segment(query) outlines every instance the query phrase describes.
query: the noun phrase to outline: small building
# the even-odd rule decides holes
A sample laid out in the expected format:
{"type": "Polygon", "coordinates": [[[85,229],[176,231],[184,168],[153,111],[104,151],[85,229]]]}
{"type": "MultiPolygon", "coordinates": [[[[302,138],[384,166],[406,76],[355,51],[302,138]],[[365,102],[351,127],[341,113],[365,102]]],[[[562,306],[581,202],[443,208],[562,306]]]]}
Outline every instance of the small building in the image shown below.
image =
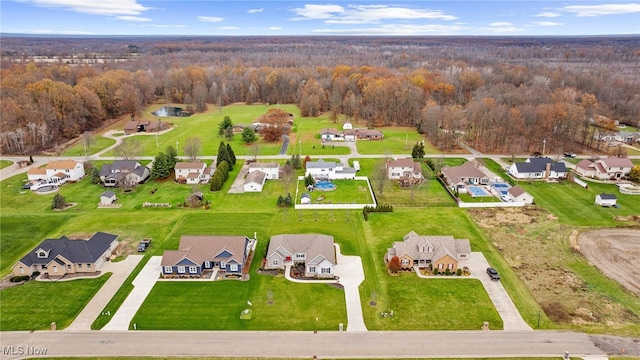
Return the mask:
{"type": "Polygon", "coordinates": [[[303,264],[305,268],[305,277],[317,277],[321,278],[334,277],[336,263],[336,259],[333,236],[318,234],[282,234],[271,237],[267,253],[265,269],[285,269],[286,265],[292,265],[303,264]]]}
{"type": "Polygon", "coordinates": [[[309,193],[303,193],[301,196],[301,204],[311,204],[311,197],[309,193]]]}
{"type": "Polygon", "coordinates": [[[204,162],[195,161],[193,162],[177,162],[174,169],[175,171],[175,177],[176,181],[183,183],[190,184],[194,184],[207,183],[211,179],[212,173],[212,168],[207,166],[204,162]]]}
{"type": "Polygon", "coordinates": [[[101,266],[111,255],[118,245],[118,235],[98,232],[87,240],[73,240],[63,236],[58,239],[47,239],[43,241],[17,263],[13,268],[13,275],[18,276],[30,276],[36,271],[54,278],[60,278],[67,274],[81,273],[94,274],[98,272],[101,266]]]}
{"type": "Polygon", "coordinates": [[[110,191],[106,191],[100,195],[100,204],[103,205],[109,205],[114,203],[117,199],[116,195],[114,192],[110,191]]]}
{"type": "Polygon", "coordinates": [[[353,128],[353,127],[352,123],[349,122],[345,122],[342,127],[343,130],[352,130],[353,128]]]}
{"type": "Polygon", "coordinates": [[[148,132],[152,133],[166,130],[170,128],[170,123],[159,120],[129,120],[124,126],[123,130],[125,134],[130,134],[140,132],[148,132]]]}
{"type": "Polygon", "coordinates": [[[249,164],[248,172],[250,173],[256,171],[260,171],[266,174],[266,179],[279,179],[280,165],[277,163],[271,162],[273,163],[266,163],[254,162],[249,164]]]}
{"type": "Polygon", "coordinates": [[[267,178],[267,174],[259,170],[250,172],[246,177],[244,184],[244,192],[262,192],[265,182],[267,178]]]}
{"type": "Polygon", "coordinates": [[[614,194],[610,194],[602,193],[595,196],[595,203],[598,205],[605,207],[615,206],[617,202],[617,198],[614,194]]]}
{"type": "Polygon", "coordinates": [[[534,199],[533,196],[528,193],[518,185],[514,185],[516,186],[510,187],[507,191],[507,192],[511,199],[515,202],[523,202],[526,204],[532,204],[534,199]]]}

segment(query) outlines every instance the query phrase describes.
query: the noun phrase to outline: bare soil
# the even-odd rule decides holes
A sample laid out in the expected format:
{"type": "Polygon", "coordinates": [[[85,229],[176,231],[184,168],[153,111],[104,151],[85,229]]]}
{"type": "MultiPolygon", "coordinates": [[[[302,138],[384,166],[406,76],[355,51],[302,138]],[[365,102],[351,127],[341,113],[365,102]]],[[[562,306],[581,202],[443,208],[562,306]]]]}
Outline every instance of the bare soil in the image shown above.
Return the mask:
{"type": "MultiPolygon", "coordinates": [[[[486,233],[494,246],[524,283],[550,320],[560,325],[566,325],[573,329],[580,329],[594,333],[599,331],[620,335],[627,335],[635,332],[640,321],[640,316],[597,289],[574,271],[570,264],[586,261],[595,262],[582,253],[586,248],[578,242],[579,231],[572,227],[558,222],[556,218],[544,210],[534,207],[523,208],[483,209],[474,209],[469,211],[474,220],[486,233]]],[[[640,271],[638,264],[632,264],[632,259],[638,259],[640,252],[640,240],[634,241],[636,247],[631,246],[627,240],[621,241],[627,245],[612,245],[620,236],[617,229],[599,230],[588,237],[600,241],[606,249],[589,246],[600,257],[609,258],[616,262],[607,266],[617,275],[635,273],[624,277],[637,279],[640,271]]],[[[628,238],[632,233],[624,233],[623,238],[628,238]]],[[[639,237],[637,231],[634,236],[639,237]]]]}
{"type": "Polygon", "coordinates": [[[577,243],[578,248],[576,249],[586,257],[592,265],[596,266],[601,272],[618,282],[630,291],[640,296],[640,257],[640,230],[632,229],[602,229],[583,233],[578,236],[577,243]]]}

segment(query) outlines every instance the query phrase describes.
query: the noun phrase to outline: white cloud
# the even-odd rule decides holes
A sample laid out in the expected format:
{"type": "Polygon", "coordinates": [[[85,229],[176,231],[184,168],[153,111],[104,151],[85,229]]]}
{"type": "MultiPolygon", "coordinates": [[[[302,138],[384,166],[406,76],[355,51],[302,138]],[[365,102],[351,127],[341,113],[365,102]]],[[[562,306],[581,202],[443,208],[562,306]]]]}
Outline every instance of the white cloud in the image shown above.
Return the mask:
{"type": "Polygon", "coordinates": [[[281,30],[284,28],[280,27],[272,26],[273,27],[268,27],[267,30],[281,30]]]}
{"type": "Polygon", "coordinates": [[[435,20],[454,20],[458,18],[439,10],[415,9],[406,7],[383,5],[350,5],[346,8],[338,5],[319,5],[307,4],[302,8],[296,8],[292,10],[299,16],[295,20],[307,20],[311,19],[320,20],[326,20],[326,23],[333,24],[354,24],[377,23],[383,20],[395,19],[406,20],[428,19],[435,20]]]}
{"type": "Polygon", "coordinates": [[[91,0],[21,0],[22,2],[29,3],[42,7],[51,8],[60,8],[81,13],[115,16],[120,15],[137,15],[152,8],[149,8],[137,3],[136,0],[101,0],[97,1],[91,0]]]}
{"type": "Polygon", "coordinates": [[[506,27],[513,26],[513,24],[508,22],[495,22],[488,24],[493,27],[506,27]]]}
{"type": "Polygon", "coordinates": [[[264,8],[260,8],[258,9],[252,9],[248,10],[248,13],[252,14],[257,13],[263,12],[264,10],[264,8]]]}
{"type": "Polygon", "coordinates": [[[546,21],[538,21],[536,22],[531,22],[531,24],[539,26],[556,26],[565,25],[562,23],[546,21]]]}
{"type": "Polygon", "coordinates": [[[534,17],[546,17],[550,18],[559,17],[562,15],[560,13],[549,11],[545,11],[547,12],[544,12],[534,15],[534,17]]]}
{"type": "Polygon", "coordinates": [[[238,30],[239,28],[240,27],[230,26],[226,26],[222,27],[218,27],[215,29],[222,30],[238,30]]]}
{"type": "Polygon", "coordinates": [[[311,31],[315,33],[328,34],[363,35],[373,35],[377,36],[382,35],[396,36],[409,35],[454,35],[463,30],[467,30],[470,28],[459,25],[446,25],[432,24],[422,25],[400,24],[390,24],[377,27],[371,27],[355,29],[318,29],[311,31]]]}
{"type": "Polygon", "coordinates": [[[180,25],[160,24],[141,24],[139,25],[129,25],[132,26],[144,27],[163,28],[186,28],[186,25],[180,25]]]}
{"type": "Polygon", "coordinates": [[[589,17],[605,15],[627,14],[632,13],[640,13],[640,3],[629,3],[627,4],[612,4],[590,5],[576,5],[566,6],[562,8],[565,11],[570,12],[579,17],[589,17]]]}
{"type": "Polygon", "coordinates": [[[224,20],[225,19],[220,17],[206,16],[199,16],[196,18],[200,21],[205,22],[220,22],[224,20]]]}
{"type": "Polygon", "coordinates": [[[143,22],[152,21],[152,19],[148,18],[132,16],[117,16],[116,19],[127,21],[132,21],[143,22]]]}

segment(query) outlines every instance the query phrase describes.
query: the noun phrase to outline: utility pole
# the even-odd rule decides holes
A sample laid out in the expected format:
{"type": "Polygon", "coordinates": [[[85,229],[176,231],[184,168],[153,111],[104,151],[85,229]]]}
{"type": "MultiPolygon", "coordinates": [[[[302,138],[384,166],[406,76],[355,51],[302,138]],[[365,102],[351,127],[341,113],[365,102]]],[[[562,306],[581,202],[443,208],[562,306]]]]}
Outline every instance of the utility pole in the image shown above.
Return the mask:
{"type": "Polygon", "coordinates": [[[546,143],[546,139],[547,138],[543,139],[543,148],[542,155],[544,158],[545,153],[546,143]]]}

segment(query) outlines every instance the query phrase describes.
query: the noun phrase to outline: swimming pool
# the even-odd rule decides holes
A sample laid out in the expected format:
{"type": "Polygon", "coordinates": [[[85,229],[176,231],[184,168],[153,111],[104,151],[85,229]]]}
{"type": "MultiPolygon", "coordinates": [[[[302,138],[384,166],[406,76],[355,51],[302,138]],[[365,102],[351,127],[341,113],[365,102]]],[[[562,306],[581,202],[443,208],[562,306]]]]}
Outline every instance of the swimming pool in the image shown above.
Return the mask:
{"type": "Polygon", "coordinates": [[[322,181],[318,181],[316,182],[314,187],[318,190],[323,191],[332,191],[336,189],[336,185],[331,182],[332,181],[323,180],[322,181]]]}
{"type": "Polygon", "coordinates": [[[468,189],[468,191],[470,191],[472,196],[489,196],[489,194],[481,188],[476,186],[470,186],[468,189]]]}

